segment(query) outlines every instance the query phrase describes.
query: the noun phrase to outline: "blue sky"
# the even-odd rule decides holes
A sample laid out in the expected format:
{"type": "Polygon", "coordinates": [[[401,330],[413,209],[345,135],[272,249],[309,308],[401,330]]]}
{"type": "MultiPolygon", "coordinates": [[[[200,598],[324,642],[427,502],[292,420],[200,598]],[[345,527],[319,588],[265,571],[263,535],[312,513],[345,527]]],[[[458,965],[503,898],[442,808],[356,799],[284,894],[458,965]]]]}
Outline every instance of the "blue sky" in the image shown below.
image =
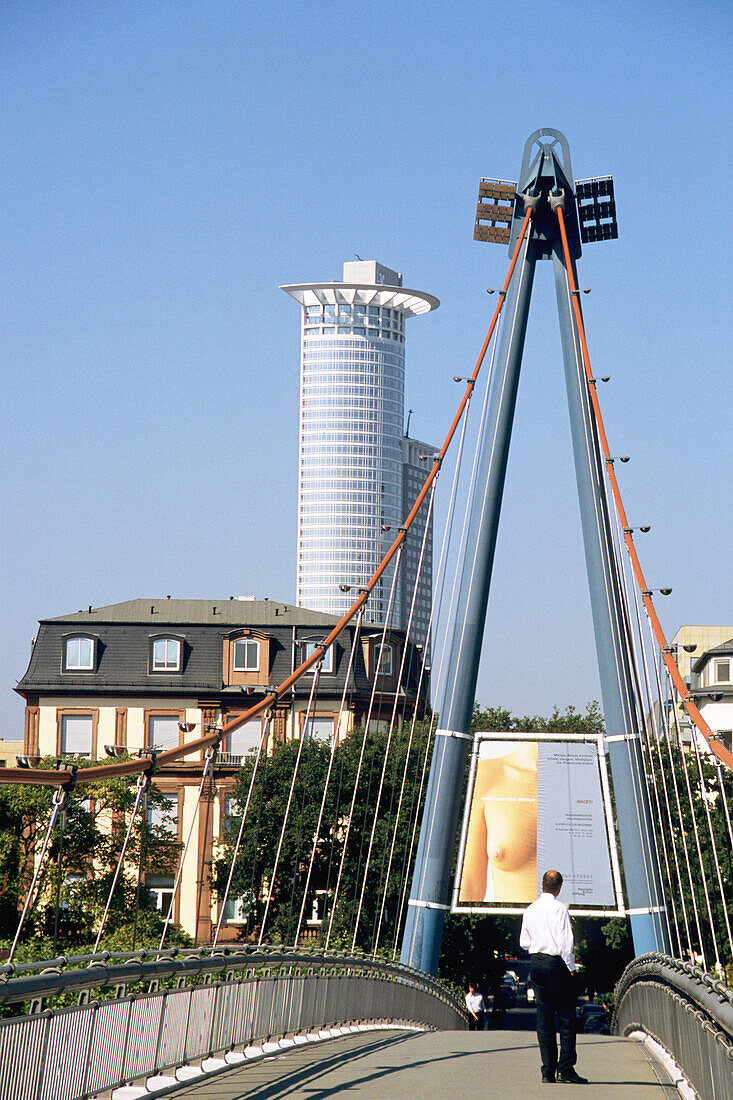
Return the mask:
{"type": "MultiPolygon", "coordinates": [[[[451,377],[470,371],[490,316],[486,288],[500,283],[508,264],[505,249],[471,241],[477,186],[482,175],[516,180],[525,139],[538,127],[553,126],[569,137],[575,178],[614,174],[620,240],[587,246],[579,268],[593,369],[613,377],[601,394],[612,448],[633,458],[619,473],[630,521],[653,525],[640,547],[649,583],[675,588],[659,609],[669,634],[682,623],[733,622],[730,485],[730,242],[731,8],[724,2],[514,3],[247,3],[207,2],[3,4],[0,44],[3,354],[1,736],[22,736],[22,705],[11,689],[25,670],[38,619],[139,596],[222,597],[239,593],[294,600],[297,470],[298,312],[280,284],[340,277],[342,262],[359,254],[402,270],[405,284],[438,295],[441,309],[407,325],[408,402],[416,436],[442,441],[459,395],[451,377]]],[[[586,703],[598,690],[550,267],[542,264],[536,281],[488,620],[479,699],[524,713],[586,703]]]]}

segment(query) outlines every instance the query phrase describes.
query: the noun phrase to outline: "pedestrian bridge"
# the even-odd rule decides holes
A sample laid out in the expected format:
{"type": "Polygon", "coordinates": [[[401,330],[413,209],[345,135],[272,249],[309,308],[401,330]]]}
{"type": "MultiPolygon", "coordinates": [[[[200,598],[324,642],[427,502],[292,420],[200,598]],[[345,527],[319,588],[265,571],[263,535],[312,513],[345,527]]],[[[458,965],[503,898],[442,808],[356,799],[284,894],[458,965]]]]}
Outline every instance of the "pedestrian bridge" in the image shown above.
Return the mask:
{"type": "MultiPolygon", "coordinates": [[[[184,1100],[275,1100],[282,1097],[322,1098],[349,1095],[365,1100],[403,1100],[407,1097],[445,1098],[468,1097],[522,1098],[532,1096],[539,1082],[539,1058],[534,1034],[528,1030],[507,1030],[482,1032],[412,1032],[385,1030],[341,1039],[317,1049],[306,1047],[237,1069],[229,1069],[175,1093],[184,1100]]],[[[579,1067],[592,1080],[594,1100],[668,1100],[679,1095],[666,1074],[648,1053],[643,1043],[624,1038],[592,1035],[578,1037],[579,1067]]],[[[574,1094],[571,1086],[559,1086],[554,1095],[574,1094]]]]}
{"type": "MultiPolygon", "coordinates": [[[[468,1089],[473,1095],[494,1079],[498,1095],[526,1095],[539,1080],[539,1058],[532,1030],[468,1033],[463,1001],[440,982],[418,971],[374,957],[299,950],[261,949],[233,951],[209,950],[112,956],[107,953],[76,960],[60,959],[3,968],[0,1005],[21,1014],[0,1019],[0,1100],[89,1100],[98,1096],[124,1100],[171,1092],[190,1097],[332,1095],[348,1090],[376,1096],[450,1096],[468,1089]]],[[[646,955],[629,965],[617,987],[612,1036],[582,1036],[580,1071],[618,1097],[662,1096],[674,1078],[684,1077],[701,1100],[728,1100],[733,1094],[733,992],[697,968],[661,955],[646,955]]]]}
{"type": "MultiPolygon", "coordinates": [[[[703,693],[685,680],[657,616],[652,594],[639,558],[629,523],[617,475],[604,421],[590,359],[576,273],[581,244],[617,236],[611,177],[574,181],[566,138],[557,131],[542,128],[528,138],[520,181],[481,180],[476,238],[510,244],[511,261],[473,372],[453,379],[466,386],[440,450],[418,456],[431,467],[398,532],[367,581],[364,564],[390,528],[378,502],[364,527],[364,555],[355,584],[333,575],[333,592],[357,591],[358,597],[328,633],[308,641],[306,658],[282,682],[245,688],[241,707],[201,721],[200,736],[123,760],[121,743],[108,746],[113,762],[82,767],[59,756],[56,767],[42,767],[29,738],[18,768],[3,768],[2,783],[55,787],[6,966],[0,968],[0,1100],[126,1100],[180,1086],[222,1096],[224,1078],[203,1080],[237,1063],[232,1097],[273,1073],[260,1095],[276,1096],[292,1074],[290,1095],[379,1090],[379,1096],[481,1094],[524,1096],[540,1078],[532,1033],[467,1034],[463,1002],[428,974],[437,974],[444,916],[451,910],[451,878],[472,730],[472,715],[535,263],[552,258],[606,734],[597,744],[613,778],[614,820],[608,792],[608,853],[618,883],[593,901],[592,914],[627,916],[637,957],[618,982],[611,1037],[584,1040],[582,1072],[622,1099],[656,1086],[647,1056],[631,1037],[644,1036],[669,1055],[701,1100],[733,1099],[733,992],[705,970],[730,978],[733,955],[731,911],[733,757],[727,737],[707,722],[697,704],[719,701],[732,685],[727,647],[703,693]],[[113,902],[141,880],[146,793],[152,779],[197,753],[203,769],[157,952],[14,964],[16,947],[31,940],[43,892],[42,872],[55,857],[59,884],[67,807],[96,781],[139,776],[105,909],[95,928],[97,953],[113,902]],[[238,827],[233,832],[212,946],[193,952],[164,951],[194,830],[206,836],[216,755],[236,729],[259,720],[261,740],[245,767],[238,827]],[[264,845],[259,838],[264,781],[282,702],[306,675],[310,686],[284,810],[264,845]],[[347,716],[348,673],[361,653],[363,624],[379,624],[372,682],[348,786],[335,762],[347,716]],[[322,776],[316,783],[309,769],[320,677],[339,638],[346,678],[322,776]],[[422,585],[432,586],[427,542],[438,478],[452,443],[455,463],[427,633],[418,642],[413,620],[422,585]],[[218,943],[228,904],[244,903],[242,880],[250,883],[253,949],[229,951],[218,943]],[[316,899],[329,902],[319,951],[263,947],[275,936],[300,945],[316,899]],[[435,709],[417,729],[418,705],[430,692],[433,610],[442,608],[435,709]],[[401,658],[392,671],[391,630],[401,631],[405,625],[401,658]],[[402,705],[414,681],[412,724],[402,705]],[[412,591],[409,614],[402,615],[402,594],[412,591]],[[352,954],[329,952],[337,937],[352,954]],[[386,734],[377,759],[375,730],[386,734]],[[266,860],[250,859],[260,844],[266,860]]],[[[503,901],[526,904],[535,893],[538,819],[521,834],[527,886],[508,891],[503,901]]],[[[485,879],[490,902],[472,885],[467,912],[507,913],[485,879]]],[[[594,863],[566,853],[583,877],[594,863]]],[[[568,842],[593,833],[583,824],[568,842]]],[[[197,881],[210,875],[204,860],[197,881]]]]}

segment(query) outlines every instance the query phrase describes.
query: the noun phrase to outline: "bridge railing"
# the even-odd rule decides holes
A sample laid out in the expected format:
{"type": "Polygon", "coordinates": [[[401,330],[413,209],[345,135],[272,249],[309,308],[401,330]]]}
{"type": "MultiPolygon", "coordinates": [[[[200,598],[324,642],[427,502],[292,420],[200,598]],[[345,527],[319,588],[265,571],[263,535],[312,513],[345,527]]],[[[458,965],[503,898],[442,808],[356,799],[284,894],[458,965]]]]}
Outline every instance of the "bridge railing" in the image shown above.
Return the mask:
{"type": "Polygon", "coordinates": [[[617,1034],[645,1033],[666,1050],[702,1100],[716,1100],[733,1095],[733,990],[692,964],[652,952],[635,959],[624,972],[617,986],[612,1031],[617,1034]]]}
{"type": "Polygon", "coordinates": [[[173,952],[149,959],[144,953],[111,957],[108,953],[81,960],[56,959],[33,974],[30,967],[0,968],[0,1004],[29,1003],[33,1012],[0,1020],[0,1100],[83,1100],[164,1073],[232,1051],[305,1034],[387,1023],[435,1030],[464,1029],[468,1023],[462,1003],[443,985],[422,973],[375,958],[303,950],[261,949],[236,951],[173,952]],[[49,1000],[76,993],[79,1003],[64,1007],[43,1007],[49,1000]],[[89,999],[94,991],[112,993],[110,999],[89,999]]]}

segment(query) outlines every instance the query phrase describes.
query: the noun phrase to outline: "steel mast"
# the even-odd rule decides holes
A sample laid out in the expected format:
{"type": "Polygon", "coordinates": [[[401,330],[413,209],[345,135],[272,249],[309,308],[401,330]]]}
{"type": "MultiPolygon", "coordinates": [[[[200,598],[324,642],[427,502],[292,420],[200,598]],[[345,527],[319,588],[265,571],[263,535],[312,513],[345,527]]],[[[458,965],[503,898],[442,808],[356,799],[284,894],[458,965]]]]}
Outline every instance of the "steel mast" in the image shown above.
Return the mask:
{"type": "Polygon", "coordinates": [[[475,238],[515,246],[527,210],[532,212],[530,234],[507,291],[502,331],[492,376],[485,428],[469,525],[445,684],[438,705],[441,727],[437,730],[401,954],[402,962],[432,974],[437,972],[445,913],[450,909],[450,881],[467,755],[472,739],[470,728],[530,299],[536,260],[551,259],[553,263],[576,475],[602,697],[635,954],[669,949],[662,888],[646,786],[629,656],[625,642],[624,607],[616,567],[604,482],[604,470],[573,311],[572,294],[578,295],[575,267],[583,242],[617,237],[612,180],[608,177],[573,184],[568,142],[559,131],[541,128],[526,141],[519,184],[490,180],[481,180],[475,238]],[[572,272],[570,283],[557,217],[557,208],[562,209],[572,272]]]}

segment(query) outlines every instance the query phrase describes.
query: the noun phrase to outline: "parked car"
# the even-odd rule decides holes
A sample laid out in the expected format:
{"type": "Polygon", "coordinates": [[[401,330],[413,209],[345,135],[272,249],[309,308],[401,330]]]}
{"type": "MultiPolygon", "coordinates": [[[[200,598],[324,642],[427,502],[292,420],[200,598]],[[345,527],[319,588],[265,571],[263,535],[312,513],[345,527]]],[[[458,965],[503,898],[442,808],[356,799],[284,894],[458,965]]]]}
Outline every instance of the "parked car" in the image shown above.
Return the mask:
{"type": "Polygon", "coordinates": [[[610,1026],[607,1012],[603,1006],[592,1002],[588,1002],[580,1005],[576,1011],[577,1028],[578,1032],[601,1034],[610,1034],[610,1026]]]}
{"type": "Polygon", "coordinates": [[[513,977],[505,975],[502,979],[495,996],[494,1002],[494,1006],[504,1008],[514,1008],[517,1004],[517,990],[516,983],[513,977]]]}

